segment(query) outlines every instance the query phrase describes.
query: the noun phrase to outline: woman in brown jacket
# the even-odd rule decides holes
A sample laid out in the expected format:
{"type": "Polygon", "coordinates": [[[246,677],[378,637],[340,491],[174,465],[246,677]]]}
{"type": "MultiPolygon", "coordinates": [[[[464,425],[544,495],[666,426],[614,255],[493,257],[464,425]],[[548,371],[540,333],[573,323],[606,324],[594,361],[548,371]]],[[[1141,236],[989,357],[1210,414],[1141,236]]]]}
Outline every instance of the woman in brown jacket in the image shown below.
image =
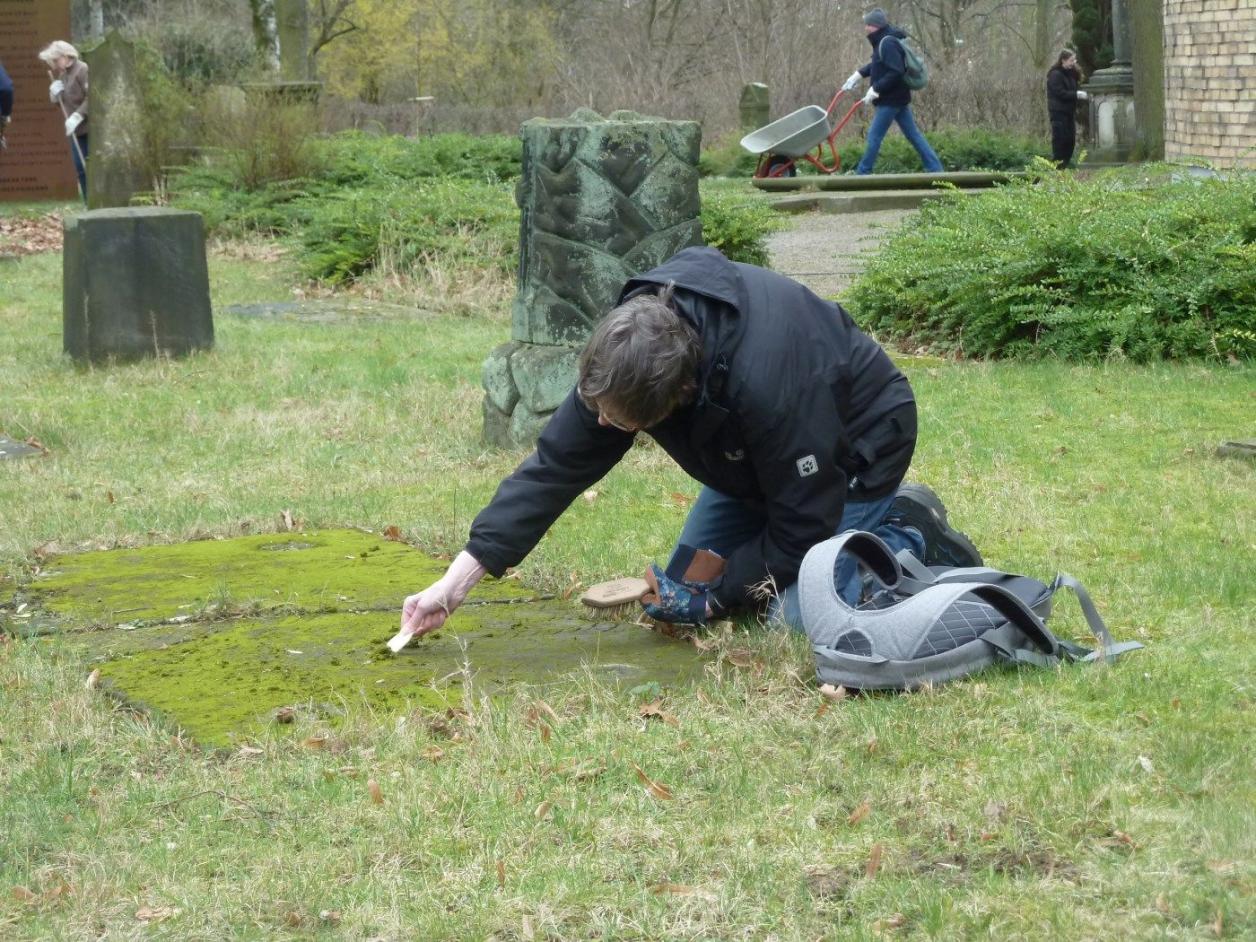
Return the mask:
{"type": "Polygon", "coordinates": [[[72,137],[71,150],[82,193],[85,200],[87,192],[85,161],[88,155],[88,67],[79,57],[77,49],[68,42],[58,40],[52,43],[39,53],[39,58],[49,67],[53,80],[49,90],[50,100],[61,105],[65,118],[66,137],[72,137]]]}

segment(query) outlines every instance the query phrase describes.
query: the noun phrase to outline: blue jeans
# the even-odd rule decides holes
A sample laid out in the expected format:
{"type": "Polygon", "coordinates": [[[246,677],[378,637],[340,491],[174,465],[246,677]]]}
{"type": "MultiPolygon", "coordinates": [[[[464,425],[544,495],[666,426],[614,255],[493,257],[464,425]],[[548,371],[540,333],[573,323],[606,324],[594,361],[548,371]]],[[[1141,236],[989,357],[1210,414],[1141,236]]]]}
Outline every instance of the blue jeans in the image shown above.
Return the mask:
{"type": "MultiPolygon", "coordinates": [[[[759,536],[766,524],[766,517],[737,499],[704,486],[691,509],[678,540],[678,547],[682,544],[712,551],[726,558],[740,546],[759,536]]],[[[885,522],[884,518],[891,508],[896,494],[868,501],[847,501],[834,535],[850,530],[862,530],[872,532],[884,540],[894,553],[906,548],[923,559],[924,540],[914,528],[904,528],[885,522]]],[[[769,606],[769,619],[782,621],[794,630],[803,631],[796,585],[790,585],[780,590],[769,606]]],[[[839,559],[833,575],[845,601],[853,605],[858,602],[863,583],[855,560],[843,554],[839,559]]]]}
{"type": "Polygon", "coordinates": [[[892,123],[897,122],[905,136],[921,157],[925,172],[941,172],[943,168],[937,156],[916,125],[909,105],[897,106],[884,105],[875,107],[875,113],[868,129],[865,150],[856,168],[856,174],[871,174],[884,138],[892,123]]]}

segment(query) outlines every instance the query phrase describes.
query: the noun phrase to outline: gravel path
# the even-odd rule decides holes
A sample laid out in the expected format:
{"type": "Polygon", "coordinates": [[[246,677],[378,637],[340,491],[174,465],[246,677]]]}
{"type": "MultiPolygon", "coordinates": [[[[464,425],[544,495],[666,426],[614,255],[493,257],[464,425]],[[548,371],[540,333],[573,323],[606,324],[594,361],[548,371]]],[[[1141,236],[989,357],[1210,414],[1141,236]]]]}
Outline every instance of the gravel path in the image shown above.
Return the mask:
{"type": "Polygon", "coordinates": [[[768,244],[771,266],[774,270],[794,278],[821,296],[829,298],[840,296],[862,268],[862,255],[877,249],[882,241],[914,210],[882,210],[872,212],[839,214],[816,212],[804,213],[789,217],[789,226],[769,237],[768,244]]]}

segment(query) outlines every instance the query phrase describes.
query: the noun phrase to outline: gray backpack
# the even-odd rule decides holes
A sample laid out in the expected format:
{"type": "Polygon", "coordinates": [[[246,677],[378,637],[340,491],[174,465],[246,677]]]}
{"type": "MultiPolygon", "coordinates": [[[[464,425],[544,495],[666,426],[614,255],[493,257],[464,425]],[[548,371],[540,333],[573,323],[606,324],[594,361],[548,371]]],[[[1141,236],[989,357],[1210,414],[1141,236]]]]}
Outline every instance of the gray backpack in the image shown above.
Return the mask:
{"type": "Polygon", "coordinates": [[[1000,662],[1048,667],[1075,661],[1113,660],[1120,654],[1143,646],[1137,642],[1115,643],[1084,587],[1070,576],[1061,573],[1050,586],[1033,579],[988,568],[927,568],[906,551],[896,557],[882,540],[869,532],[851,531],[814,546],[804,557],[798,581],[803,626],[812,644],[819,681],[851,689],[903,690],[955,680],[1000,662]],[[1100,648],[1095,651],[1056,637],[1045,626],[1055,592],[1064,586],[1073,590],[1100,648]],[[883,588],[866,604],[854,609],[839,597],[834,582],[834,567],[841,552],[850,553],[883,588]]]}

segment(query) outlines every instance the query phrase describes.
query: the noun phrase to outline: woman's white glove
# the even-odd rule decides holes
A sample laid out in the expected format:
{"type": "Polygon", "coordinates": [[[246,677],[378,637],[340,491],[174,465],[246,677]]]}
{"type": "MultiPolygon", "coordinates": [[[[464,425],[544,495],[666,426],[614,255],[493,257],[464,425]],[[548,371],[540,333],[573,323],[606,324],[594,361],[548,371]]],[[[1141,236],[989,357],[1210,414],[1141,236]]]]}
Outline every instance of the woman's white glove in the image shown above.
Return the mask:
{"type": "Polygon", "coordinates": [[[1084,101],[1088,100],[1089,96],[1087,92],[1083,90],[1078,90],[1076,93],[1077,100],[1084,101]]]}
{"type": "Polygon", "coordinates": [[[855,70],[842,86],[842,90],[847,92],[851,91],[858,86],[863,77],[859,70],[855,70]]]}
{"type": "Polygon", "coordinates": [[[67,137],[73,135],[78,126],[82,123],[83,119],[82,115],[76,112],[68,116],[65,121],[65,132],[67,137]]]}
{"type": "Polygon", "coordinates": [[[452,612],[463,602],[470,591],[486,573],[486,569],[466,551],[462,551],[453,561],[442,578],[420,593],[407,597],[403,603],[400,631],[395,641],[409,635],[419,636],[440,628],[452,612]]]}
{"type": "Polygon", "coordinates": [[[880,96],[874,88],[870,88],[862,100],[862,104],[871,104],[880,96]]]}
{"type": "Polygon", "coordinates": [[[50,102],[55,103],[64,90],[64,82],[59,79],[53,81],[49,88],[49,94],[50,102]]]}

